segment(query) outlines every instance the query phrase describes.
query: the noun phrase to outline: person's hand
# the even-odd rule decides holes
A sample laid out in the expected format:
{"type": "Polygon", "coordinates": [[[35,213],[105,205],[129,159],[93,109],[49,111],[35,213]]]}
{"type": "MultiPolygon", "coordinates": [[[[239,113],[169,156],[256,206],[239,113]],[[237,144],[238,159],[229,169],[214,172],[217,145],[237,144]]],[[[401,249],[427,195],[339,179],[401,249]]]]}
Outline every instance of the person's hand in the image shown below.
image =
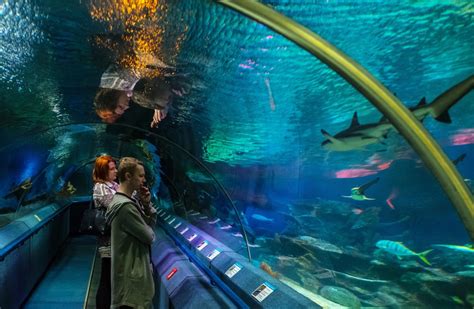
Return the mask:
{"type": "Polygon", "coordinates": [[[190,92],[191,87],[189,85],[185,85],[171,90],[174,94],[180,97],[182,97],[190,92]]]}
{"type": "Polygon", "coordinates": [[[184,97],[182,96],[186,93],[185,92],[182,88],[180,89],[172,89],[171,91],[176,95],[180,97],[184,97]]]}
{"type": "Polygon", "coordinates": [[[167,115],[168,111],[168,107],[164,108],[166,109],[161,110],[155,109],[153,119],[150,125],[151,128],[154,128],[158,126],[159,122],[161,122],[167,115]]]}
{"type": "Polygon", "coordinates": [[[150,203],[151,199],[151,194],[147,186],[142,186],[139,191],[138,194],[139,201],[146,207],[148,207],[150,203]]]}

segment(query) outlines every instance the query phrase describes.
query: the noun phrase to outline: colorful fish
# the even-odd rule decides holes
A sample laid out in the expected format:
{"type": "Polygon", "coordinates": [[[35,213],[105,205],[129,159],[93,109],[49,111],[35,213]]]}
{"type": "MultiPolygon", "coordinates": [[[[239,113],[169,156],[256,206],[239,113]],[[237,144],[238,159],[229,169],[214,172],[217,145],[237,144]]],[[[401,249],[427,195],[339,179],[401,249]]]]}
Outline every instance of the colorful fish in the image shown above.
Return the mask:
{"type": "Polygon", "coordinates": [[[365,192],[369,187],[378,182],[379,178],[380,177],[378,177],[369,182],[358,187],[355,187],[351,189],[351,195],[349,196],[341,196],[345,198],[350,198],[354,200],[360,201],[369,200],[374,200],[373,198],[369,198],[365,196],[365,192]]]}
{"type": "Polygon", "coordinates": [[[438,244],[434,244],[436,245],[432,245],[432,247],[442,248],[446,248],[457,251],[468,253],[474,253],[474,249],[472,246],[472,245],[461,246],[457,245],[450,245],[438,244]]]}
{"type": "Polygon", "coordinates": [[[376,247],[377,247],[389,253],[398,256],[396,257],[407,256],[418,256],[422,261],[428,265],[431,265],[429,261],[425,257],[428,253],[432,251],[431,249],[420,253],[417,253],[411,250],[405,246],[400,242],[396,242],[388,240],[381,240],[376,243],[376,247]]]}
{"type": "Polygon", "coordinates": [[[270,265],[265,262],[262,261],[260,264],[260,269],[264,270],[266,272],[271,276],[275,278],[279,278],[281,275],[277,272],[273,271],[270,265]]]}

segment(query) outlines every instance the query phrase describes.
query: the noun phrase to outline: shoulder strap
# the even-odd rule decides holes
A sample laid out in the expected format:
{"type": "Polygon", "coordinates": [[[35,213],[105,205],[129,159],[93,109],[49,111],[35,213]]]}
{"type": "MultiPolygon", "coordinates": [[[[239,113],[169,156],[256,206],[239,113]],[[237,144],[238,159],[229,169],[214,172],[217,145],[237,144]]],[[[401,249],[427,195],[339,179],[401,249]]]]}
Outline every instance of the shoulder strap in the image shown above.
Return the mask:
{"type": "Polygon", "coordinates": [[[90,200],[88,209],[93,209],[94,207],[94,200],[93,195],[91,195],[91,199],[90,200]]]}

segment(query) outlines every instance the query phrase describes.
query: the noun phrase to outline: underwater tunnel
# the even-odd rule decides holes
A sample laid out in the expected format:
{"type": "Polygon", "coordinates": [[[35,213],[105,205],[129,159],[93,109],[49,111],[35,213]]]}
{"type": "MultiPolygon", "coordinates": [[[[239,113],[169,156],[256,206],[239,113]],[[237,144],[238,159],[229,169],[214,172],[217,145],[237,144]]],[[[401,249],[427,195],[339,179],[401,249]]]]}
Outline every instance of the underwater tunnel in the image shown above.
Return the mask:
{"type": "Polygon", "coordinates": [[[103,276],[97,237],[80,228],[87,209],[94,207],[92,170],[97,157],[106,154],[115,158],[134,157],[142,161],[157,217],[150,253],[155,288],[153,308],[344,308],[469,308],[474,306],[474,207],[473,202],[474,100],[473,4],[469,1],[401,1],[396,3],[333,1],[218,1],[200,0],[178,1],[63,1],[6,0],[0,4],[1,105],[0,186],[0,308],[96,308],[96,295],[103,276]],[[114,83],[134,77],[138,81],[126,89],[127,105],[105,117],[97,106],[97,92],[112,77],[114,83]]]}

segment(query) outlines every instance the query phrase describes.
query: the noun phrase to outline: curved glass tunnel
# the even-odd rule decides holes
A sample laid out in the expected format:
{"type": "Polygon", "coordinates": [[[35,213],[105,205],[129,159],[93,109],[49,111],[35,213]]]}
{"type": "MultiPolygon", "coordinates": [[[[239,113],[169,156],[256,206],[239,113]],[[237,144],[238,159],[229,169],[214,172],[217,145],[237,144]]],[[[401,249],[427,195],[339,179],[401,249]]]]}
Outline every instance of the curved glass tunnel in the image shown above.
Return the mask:
{"type": "MultiPolygon", "coordinates": [[[[278,288],[261,302],[251,295],[259,284],[239,292],[238,276],[222,282],[249,306],[268,307],[281,290],[290,288],[316,306],[381,307],[473,307],[474,301],[474,251],[470,237],[441,187],[413,150],[372,105],[345,80],[301,48],[266,27],[216,3],[202,0],[125,2],[82,1],[65,4],[56,0],[36,1],[21,0],[0,3],[0,77],[1,81],[0,210],[1,290],[16,291],[19,305],[31,305],[42,291],[40,277],[47,278],[50,262],[65,252],[61,247],[84,237],[77,233],[77,224],[90,199],[92,186],[91,171],[94,158],[104,152],[115,157],[134,156],[145,162],[147,178],[156,206],[167,213],[156,227],[168,236],[170,227],[185,223],[206,235],[248,262],[242,271],[250,268],[278,288]],[[103,72],[114,62],[132,70],[143,70],[148,77],[164,76],[180,87],[166,118],[151,130],[152,110],[133,104],[115,124],[101,123],[92,105],[103,72]],[[31,268],[19,270],[32,274],[26,283],[11,265],[21,265],[27,259],[33,260],[31,268]],[[49,246],[51,255],[47,257],[33,240],[35,236],[49,246]],[[57,228],[49,219],[65,223],[57,228]]],[[[261,1],[322,36],[368,70],[413,112],[457,166],[467,185],[473,188],[474,127],[473,80],[474,69],[473,34],[474,5],[469,1],[403,1],[395,3],[296,0],[292,1],[261,1]],[[467,84],[465,93],[446,99],[446,103],[435,107],[431,104],[462,82],[467,84]]],[[[205,240],[195,243],[177,234],[171,237],[199,265],[201,250],[196,250],[205,240]]],[[[94,268],[88,261],[79,298],[85,299],[94,268]]],[[[210,261],[207,269],[219,275],[217,267],[210,261]]],[[[0,305],[14,304],[2,294],[0,305]]]]}

